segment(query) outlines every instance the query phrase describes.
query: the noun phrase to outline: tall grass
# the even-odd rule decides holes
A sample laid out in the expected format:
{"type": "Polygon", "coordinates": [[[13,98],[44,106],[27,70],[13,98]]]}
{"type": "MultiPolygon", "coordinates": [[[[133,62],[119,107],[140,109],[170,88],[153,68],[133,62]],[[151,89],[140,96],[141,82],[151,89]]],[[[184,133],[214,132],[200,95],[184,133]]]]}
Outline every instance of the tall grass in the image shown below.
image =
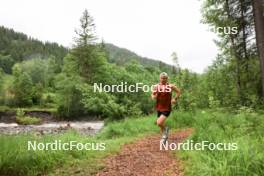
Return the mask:
{"type": "Polygon", "coordinates": [[[223,151],[213,150],[185,151],[180,152],[182,159],[186,159],[186,164],[185,175],[201,175],[224,176],[235,176],[240,175],[244,176],[253,175],[263,175],[264,169],[264,153],[263,149],[264,139],[264,115],[254,113],[240,112],[239,114],[218,112],[214,112],[212,111],[200,111],[194,115],[182,114],[177,115],[175,120],[179,122],[184,122],[184,126],[188,122],[190,126],[195,127],[195,132],[189,139],[197,142],[208,141],[214,143],[222,142],[225,143],[237,143],[238,148],[237,150],[223,151]]]}
{"type": "MultiPolygon", "coordinates": [[[[96,136],[90,137],[80,135],[73,131],[70,131],[65,134],[59,135],[51,135],[37,136],[32,134],[28,135],[6,136],[0,135],[0,175],[60,175],[75,175],[75,168],[79,172],[83,172],[87,175],[94,175],[102,166],[101,162],[103,158],[111,154],[119,151],[120,147],[124,144],[132,141],[136,138],[149,134],[159,132],[159,128],[154,123],[157,117],[153,116],[138,118],[128,118],[124,120],[116,122],[109,122],[105,128],[96,136]],[[106,150],[102,151],[94,150],[77,150],[67,151],[63,150],[51,151],[31,151],[27,151],[27,141],[35,141],[42,142],[52,142],[55,140],[61,140],[62,142],[77,141],[83,143],[89,143],[93,142],[97,143],[104,142],[106,145],[106,150]]],[[[224,175],[262,175],[264,168],[264,153],[263,149],[264,137],[264,115],[251,112],[246,112],[232,113],[223,111],[203,110],[194,112],[173,112],[166,123],[173,129],[190,127],[194,128],[194,133],[188,138],[196,142],[207,141],[215,143],[222,142],[229,143],[237,143],[239,149],[230,151],[205,150],[195,151],[179,151],[178,154],[185,163],[185,175],[210,175],[215,176],[224,175]]]]}
{"type": "MultiPolygon", "coordinates": [[[[24,175],[43,175],[58,167],[80,161],[81,160],[92,163],[108,154],[118,151],[121,145],[130,141],[130,138],[119,138],[114,140],[108,139],[101,140],[94,137],[88,137],[82,136],[73,131],[70,131],[65,134],[61,135],[48,135],[40,136],[28,135],[6,136],[0,136],[1,145],[0,156],[0,175],[17,175],[15,176],[24,175]],[[41,142],[45,143],[54,142],[55,140],[59,140],[63,143],[71,141],[76,141],[82,143],[105,143],[106,148],[107,149],[103,151],[99,150],[58,150],[54,151],[50,150],[28,150],[28,141],[36,141],[37,143],[41,142]]],[[[99,168],[90,168],[90,172],[94,172],[99,168]]],[[[89,165],[85,167],[90,167],[89,165]]]]}
{"type": "Polygon", "coordinates": [[[78,163],[76,167],[83,165],[81,169],[85,169],[85,173],[88,175],[92,175],[103,166],[100,163],[101,159],[112,153],[118,152],[122,144],[133,141],[134,138],[142,136],[147,133],[158,132],[158,128],[154,124],[156,117],[151,116],[149,117],[126,119],[122,121],[109,123],[97,136],[83,136],[73,131],[70,131],[64,134],[58,135],[49,135],[37,136],[33,134],[10,136],[0,135],[0,175],[8,176],[9,175],[23,176],[28,175],[44,175],[48,174],[55,175],[63,175],[64,170],[68,170],[64,175],[68,175],[71,170],[76,168],[69,167],[78,163]],[[72,141],[76,141],[82,143],[97,143],[104,142],[106,147],[104,151],[92,150],[70,150],[72,151],[58,150],[54,151],[50,150],[37,150],[35,151],[27,149],[27,141],[37,141],[37,143],[41,142],[46,143],[53,142],[56,140],[61,140],[61,143],[72,141]],[[63,169],[55,169],[60,167],[63,169]]]}

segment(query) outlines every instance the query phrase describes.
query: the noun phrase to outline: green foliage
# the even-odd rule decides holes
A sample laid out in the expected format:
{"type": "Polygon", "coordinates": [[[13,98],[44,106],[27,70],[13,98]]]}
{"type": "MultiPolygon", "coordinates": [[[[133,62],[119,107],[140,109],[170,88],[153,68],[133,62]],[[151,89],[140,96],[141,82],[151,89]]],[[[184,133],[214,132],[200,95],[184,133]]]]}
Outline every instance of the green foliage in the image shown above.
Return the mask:
{"type": "Polygon", "coordinates": [[[48,93],[43,93],[40,100],[40,105],[43,107],[47,107],[49,108],[56,107],[57,94],[56,93],[52,93],[50,92],[48,93]]]}
{"type": "Polygon", "coordinates": [[[178,70],[178,74],[173,74],[170,78],[170,83],[172,83],[176,85],[181,91],[181,95],[176,106],[176,108],[183,110],[189,111],[193,111],[197,108],[206,107],[206,103],[209,101],[207,99],[205,104],[204,101],[203,94],[202,96],[203,91],[201,87],[200,88],[201,76],[186,69],[181,69],[183,70],[178,70]]]}
{"type": "Polygon", "coordinates": [[[224,33],[223,29],[216,33],[219,37],[216,42],[221,52],[217,57],[213,64],[208,69],[206,73],[207,91],[212,92],[210,96],[214,98],[215,101],[219,101],[220,106],[231,107],[248,106],[256,108],[260,102],[260,98],[264,95],[261,95],[261,87],[260,68],[256,50],[254,49],[256,44],[255,41],[250,39],[254,37],[254,28],[252,8],[251,2],[247,0],[228,0],[230,1],[222,0],[204,0],[202,10],[203,19],[202,21],[214,29],[221,28],[228,28],[237,27],[237,33],[224,33]]]}
{"type": "Polygon", "coordinates": [[[14,85],[14,93],[15,103],[20,106],[27,106],[32,105],[32,91],[33,85],[32,81],[30,77],[27,73],[23,72],[19,66],[20,65],[15,65],[13,68],[13,75],[15,76],[14,85]]]}
{"type": "Polygon", "coordinates": [[[10,106],[14,105],[14,100],[13,89],[14,77],[11,75],[6,74],[2,74],[2,80],[0,77],[0,81],[2,84],[0,86],[0,104],[8,106],[10,106]]]}
{"type": "Polygon", "coordinates": [[[46,60],[37,58],[21,62],[22,63],[16,63],[13,68],[13,73],[12,73],[15,79],[11,81],[9,81],[10,74],[5,76],[4,85],[5,85],[2,92],[3,96],[3,104],[8,105],[13,105],[24,106],[33,105],[45,106],[43,99],[43,95],[46,91],[51,93],[54,89],[55,85],[54,81],[56,73],[60,68],[58,64],[55,63],[55,59],[52,57],[46,60]]]}
{"type": "Polygon", "coordinates": [[[106,64],[106,59],[100,49],[98,47],[100,46],[92,45],[89,45],[85,46],[80,46],[71,50],[71,53],[74,58],[76,58],[76,62],[78,66],[80,75],[85,78],[86,78],[87,82],[91,83],[96,80],[94,80],[95,75],[103,71],[102,69],[104,64],[106,64]]]}
{"type": "Polygon", "coordinates": [[[0,68],[2,68],[5,73],[11,74],[12,72],[12,66],[14,65],[14,61],[12,57],[10,55],[4,56],[0,54],[0,68]]]}
{"type": "Polygon", "coordinates": [[[218,108],[220,104],[219,100],[215,100],[213,96],[209,96],[209,107],[213,109],[218,108]]]}
{"type": "Polygon", "coordinates": [[[102,65],[106,64],[106,60],[105,55],[101,48],[101,45],[95,43],[96,38],[95,33],[95,25],[93,21],[93,19],[89,14],[87,10],[86,8],[80,20],[80,28],[75,31],[77,35],[77,37],[75,37],[75,46],[70,52],[76,63],[79,70],[80,75],[85,78],[87,82],[92,83],[94,77],[97,73],[101,71],[102,65]]]}
{"type": "Polygon", "coordinates": [[[22,117],[26,114],[25,113],[24,109],[18,108],[16,112],[16,117],[22,117]]]}
{"type": "Polygon", "coordinates": [[[2,69],[0,67],[0,96],[2,94],[3,84],[3,78],[4,74],[2,69]]]}
{"type": "Polygon", "coordinates": [[[41,83],[37,83],[32,89],[32,103],[35,104],[40,104],[41,102],[42,97],[43,93],[43,85],[41,83]]]}
{"type": "Polygon", "coordinates": [[[26,116],[25,113],[24,109],[22,109],[18,108],[16,112],[16,121],[18,124],[25,125],[39,124],[41,121],[41,119],[36,117],[26,116]]]}
{"type": "Polygon", "coordinates": [[[56,64],[55,59],[52,57],[49,58],[44,60],[44,59],[37,58],[25,61],[24,60],[21,64],[20,62],[20,66],[23,72],[27,72],[30,76],[34,85],[40,83],[45,87],[52,86],[52,82],[54,78],[56,72],[60,69],[58,64],[56,64]]]}
{"type": "Polygon", "coordinates": [[[79,87],[80,91],[81,90],[83,97],[82,102],[84,105],[84,106],[89,113],[98,116],[107,117],[111,117],[117,119],[123,118],[125,115],[125,111],[126,113],[125,107],[116,103],[116,98],[112,95],[109,94],[105,92],[94,92],[94,87],[85,84],[79,87]]]}
{"type": "Polygon", "coordinates": [[[70,119],[71,118],[77,117],[83,115],[85,112],[83,105],[81,102],[82,98],[82,96],[81,92],[77,88],[80,83],[81,85],[81,81],[79,76],[66,76],[65,74],[61,73],[56,78],[56,87],[58,95],[57,103],[58,107],[58,116],[70,119]]]}
{"type": "Polygon", "coordinates": [[[27,116],[19,117],[17,115],[16,120],[16,122],[19,124],[23,125],[27,125],[40,124],[41,123],[41,119],[40,119],[36,117],[27,116]]]}

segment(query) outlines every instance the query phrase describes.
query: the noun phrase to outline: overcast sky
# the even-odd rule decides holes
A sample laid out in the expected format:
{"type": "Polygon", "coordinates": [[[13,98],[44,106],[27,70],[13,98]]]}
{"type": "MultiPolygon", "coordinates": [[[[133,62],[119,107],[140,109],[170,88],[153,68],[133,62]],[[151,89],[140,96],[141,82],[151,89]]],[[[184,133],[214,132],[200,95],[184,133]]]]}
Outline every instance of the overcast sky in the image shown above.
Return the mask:
{"type": "Polygon", "coordinates": [[[75,36],[74,29],[79,26],[79,20],[85,8],[87,8],[90,14],[94,18],[96,26],[97,36],[104,39],[105,42],[114,44],[120,47],[126,48],[137,53],[139,55],[163,61],[167,63],[172,63],[170,55],[174,51],[178,54],[180,66],[201,73],[207,66],[211,64],[217,53],[217,48],[213,42],[215,35],[208,31],[208,26],[200,23],[201,17],[200,11],[201,1],[195,0],[100,0],[7,0],[1,2],[0,11],[0,25],[11,28],[43,41],[57,42],[65,46],[72,47],[72,38],[75,36]]]}

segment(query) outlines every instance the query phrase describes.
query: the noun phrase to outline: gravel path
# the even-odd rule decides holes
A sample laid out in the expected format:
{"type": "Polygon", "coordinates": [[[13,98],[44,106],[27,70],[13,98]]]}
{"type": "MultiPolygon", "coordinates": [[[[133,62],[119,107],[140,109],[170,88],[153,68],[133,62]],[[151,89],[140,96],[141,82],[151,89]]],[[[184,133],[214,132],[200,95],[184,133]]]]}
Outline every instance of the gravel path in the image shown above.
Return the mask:
{"type": "MultiPolygon", "coordinates": [[[[176,176],[183,175],[183,171],[181,166],[181,162],[174,157],[172,151],[167,150],[160,150],[160,135],[156,135],[148,136],[139,140],[138,140],[131,144],[127,144],[123,146],[119,154],[106,158],[105,163],[106,167],[97,174],[97,176],[161,176],[165,175],[172,176],[176,176]]],[[[182,141],[186,138],[192,133],[192,129],[185,129],[180,131],[171,133],[169,137],[169,143],[177,143],[182,141]]]]}

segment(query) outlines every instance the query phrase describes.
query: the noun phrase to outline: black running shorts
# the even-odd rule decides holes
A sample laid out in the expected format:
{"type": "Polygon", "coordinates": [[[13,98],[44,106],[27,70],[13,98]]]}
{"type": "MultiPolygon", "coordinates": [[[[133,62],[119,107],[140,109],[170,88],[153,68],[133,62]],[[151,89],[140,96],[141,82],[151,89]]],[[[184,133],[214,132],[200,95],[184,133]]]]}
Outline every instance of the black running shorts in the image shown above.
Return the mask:
{"type": "Polygon", "coordinates": [[[170,115],[170,111],[164,111],[160,112],[162,111],[157,111],[157,115],[158,119],[161,115],[163,115],[167,117],[170,115]]]}

